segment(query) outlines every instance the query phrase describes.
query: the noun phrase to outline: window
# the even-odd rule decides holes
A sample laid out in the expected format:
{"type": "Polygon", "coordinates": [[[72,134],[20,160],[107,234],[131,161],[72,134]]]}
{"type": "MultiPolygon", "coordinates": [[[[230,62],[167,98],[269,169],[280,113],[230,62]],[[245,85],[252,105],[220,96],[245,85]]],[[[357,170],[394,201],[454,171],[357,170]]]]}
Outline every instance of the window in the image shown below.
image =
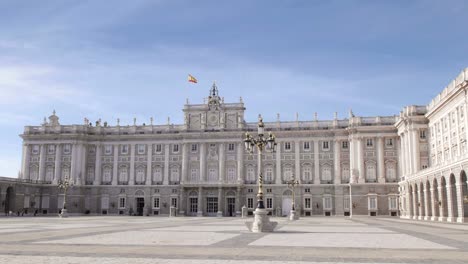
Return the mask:
{"type": "Polygon", "coordinates": [[[268,209],[272,209],[273,207],[273,198],[267,198],[266,201],[266,208],[268,209]]]}
{"type": "Polygon", "coordinates": [[[373,139],[367,139],[366,142],[366,146],[369,147],[373,147],[373,139]]]}
{"type": "Polygon", "coordinates": [[[304,201],[304,208],[307,209],[311,209],[311,198],[305,198],[304,201]]]}
{"type": "Polygon", "coordinates": [[[135,181],[138,183],[143,183],[145,180],[145,167],[138,167],[136,171],[136,176],[135,181]]]}
{"type": "Polygon", "coordinates": [[[423,129],[421,130],[420,131],[420,139],[425,140],[426,138],[426,131],[427,130],[423,129]]]}
{"type": "Polygon", "coordinates": [[[395,166],[396,168],[395,163],[391,162],[390,162],[386,164],[386,172],[387,180],[390,181],[395,181],[396,179],[396,175],[395,170],[396,172],[395,166]]]}
{"type": "Polygon", "coordinates": [[[52,181],[54,174],[54,167],[50,166],[49,165],[46,169],[45,181],[50,182],[52,181]]]}
{"type": "Polygon", "coordinates": [[[284,145],[285,150],[287,151],[291,150],[291,143],[289,142],[285,142],[284,145]]]}
{"type": "Polygon", "coordinates": [[[171,199],[171,206],[177,208],[178,204],[177,203],[177,198],[173,197],[171,199]]]}
{"type": "Polygon", "coordinates": [[[94,174],[95,170],[94,167],[89,167],[87,168],[86,181],[88,182],[92,182],[94,179],[94,174]]]}
{"type": "Polygon", "coordinates": [[[389,197],[389,210],[397,210],[397,197],[389,197]]]}
{"type": "Polygon", "coordinates": [[[192,144],[191,147],[191,152],[197,152],[198,145],[196,144],[192,144]]]}
{"type": "Polygon", "coordinates": [[[173,147],[173,152],[175,153],[179,152],[179,145],[178,144],[174,144],[173,147]]]}
{"type": "Polygon", "coordinates": [[[128,181],[128,171],[127,167],[124,166],[119,168],[119,182],[123,183],[128,181]]]}
{"type": "Polygon", "coordinates": [[[350,170],[348,165],[343,165],[342,168],[342,180],[345,182],[349,182],[350,176],[350,170]]]}
{"type": "Polygon", "coordinates": [[[375,197],[369,197],[369,201],[368,208],[370,210],[377,210],[377,198],[375,197]]]}
{"type": "Polygon", "coordinates": [[[195,182],[199,181],[198,180],[198,169],[191,169],[190,176],[190,181],[195,182]]]}
{"type": "Polygon", "coordinates": [[[155,152],[157,153],[161,153],[162,151],[162,145],[161,144],[157,144],[155,147],[155,152]]]}
{"type": "Polygon", "coordinates": [[[311,166],[307,165],[303,168],[303,180],[307,182],[310,182],[312,179],[312,171],[311,166]]]}
{"type": "Polygon", "coordinates": [[[55,145],[48,145],[48,154],[54,154],[55,152],[55,145]]]}
{"type": "Polygon", "coordinates": [[[310,150],[310,142],[304,142],[303,145],[304,150],[310,150]]]}
{"type": "Polygon", "coordinates": [[[153,181],[156,182],[162,182],[163,178],[162,180],[162,168],[160,166],[156,166],[155,168],[154,166],[153,175],[153,181]]]}
{"type": "Polygon", "coordinates": [[[366,164],[366,175],[368,180],[371,181],[375,181],[376,179],[376,168],[374,163],[372,162],[366,164]]]}
{"type": "Polygon", "coordinates": [[[39,175],[37,174],[39,174],[38,171],[38,167],[35,165],[34,165],[30,167],[30,171],[29,175],[31,180],[37,180],[39,175]]]}
{"type": "Polygon", "coordinates": [[[324,141],[323,143],[322,141],[322,149],[325,150],[329,150],[329,142],[328,141],[324,141]]]}
{"type": "Polygon", "coordinates": [[[129,146],[127,145],[121,145],[121,154],[128,154],[129,148],[129,146]]]}
{"type": "Polygon", "coordinates": [[[388,138],[387,140],[386,138],[386,146],[388,147],[392,147],[393,145],[393,139],[392,138],[388,138]]]}
{"type": "Polygon", "coordinates": [[[265,181],[271,181],[269,182],[273,181],[273,168],[271,166],[267,166],[265,169],[265,181]]]}
{"type": "Polygon", "coordinates": [[[90,154],[94,154],[96,151],[96,146],[89,146],[88,151],[90,154]]]}
{"type": "Polygon", "coordinates": [[[348,141],[343,141],[342,144],[342,149],[348,149],[349,148],[348,141]]]}
{"type": "Polygon", "coordinates": [[[65,165],[62,169],[62,179],[68,178],[69,180],[70,178],[70,167],[66,166],[65,165]]]}
{"type": "Polygon", "coordinates": [[[248,166],[247,169],[247,181],[252,182],[256,181],[255,180],[255,176],[254,167],[252,166],[248,166]]]}
{"type": "Polygon", "coordinates": [[[208,173],[208,181],[212,181],[211,182],[219,180],[218,179],[217,170],[214,168],[209,168],[208,173]]]}
{"type": "Polygon", "coordinates": [[[331,178],[331,166],[327,164],[325,164],[322,168],[322,180],[325,181],[329,181],[333,180],[331,178]]]}
{"type": "Polygon", "coordinates": [[[230,182],[235,182],[236,178],[236,169],[233,167],[229,167],[227,171],[227,181],[230,182]]]}
{"type": "Polygon", "coordinates": [[[235,146],[234,143],[229,143],[228,146],[228,151],[234,151],[235,150],[235,146]]]}
{"type": "Polygon", "coordinates": [[[154,197],[153,200],[153,208],[155,209],[159,209],[160,207],[160,198],[158,197],[154,197]]]}
{"type": "Polygon", "coordinates": [[[125,209],[126,205],[126,198],[124,197],[120,197],[119,200],[119,209],[125,209]]]}
{"type": "Polygon", "coordinates": [[[32,152],[31,150],[32,154],[39,154],[39,149],[40,149],[39,145],[33,145],[32,148],[32,152]]]}
{"type": "Polygon", "coordinates": [[[172,194],[177,194],[177,189],[172,189],[172,194]]]}
{"type": "Polygon", "coordinates": [[[177,167],[173,167],[171,170],[171,181],[174,182],[178,182],[179,180],[179,168],[177,167]]]}
{"type": "Polygon", "coordinates": [[[252,209],[253,209],[254,199],[252,198],[247,198],[247,208],[252,209]]]}
{"type": "Polygon", "coordinates": [[[306,193],[310,193],[310,188],[305,188],[304,191],[306,193]]]}
{"type": "Polygon", "coordinates": [[[285,166],[284,171],[284,181],[288,181],[292,180],[293,175],[292,171],[292,167],[290,166],[285,166]]]}
{"type": "Polygon", "coordinates": [[[207,197],[207,213],[216,213],[218,210],[218,198],[216,197],[207,197]]]}
{"type": "Polygon", "coordinates": [[[111,175],[111,168],[109,167],[104,167],[103,172],[103,179],[102,181],[106,183],[110,183],[111,181],[112,176],[111,175]]]}
{"type": "Polygon", "coordinates": [[[70,154],[71,152],[71,146],[70,144],[66,144],[64,145],[63,146],[63,154],[70,154]]]}
{"type": "Polygon", "coordinates": [[[138,150],[138,154],[144,154],[145,152],[145,145],[143,144],[138,144],[137,146],[138,150]]]}
{"type": "Polygon", "coordinates": [[[272,189],[270,188],[265,189],[267,190],[267,193],[272,193],[272,189]]]}
{"type": "Polygon", "coordinates": [[[350,209],[350,198],[346,196],[345,196],[343,200],[343,204],[344,210],[349,211],[350,209]]]}
{"type": "MultiPolygon", "coordinates": [[[[107,155],[113,154],[112,153],[112,145],[105,145],[104,149],[104,153],[107,155]]],[[[64,154],[65,152],[65,147],[64,149],[64,154]]]]}
{"type": "Polygon", "coordinates": [[[330,197],[324,197],[323,200],[323,206],[324,210],[331,210],[332,208],[332,198],[330,197]]]}

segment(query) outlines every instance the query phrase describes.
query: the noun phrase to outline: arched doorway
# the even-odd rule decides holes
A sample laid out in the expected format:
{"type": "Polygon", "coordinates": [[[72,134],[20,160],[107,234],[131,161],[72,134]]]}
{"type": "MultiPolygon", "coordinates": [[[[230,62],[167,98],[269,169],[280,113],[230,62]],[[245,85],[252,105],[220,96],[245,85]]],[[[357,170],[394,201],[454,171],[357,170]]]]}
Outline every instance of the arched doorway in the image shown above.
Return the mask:
{"type": "Polygon", "coordinates": [[[198,211],[198,193],[195,191],[191,191],[188,196],[188,206],[189,210],[188,215],[192,216],[196,216],[198,211]]]}
{"type": "Polygon", "coordinates": [[[13,187],[9,186],[11,187],[8,187],[6,192],[5,207],[5,212],[6,216],[10,211],[13,212],[16,210],[15,202],[16,198],[16,195],[13,187]]]}
{"type": "Polygon", "coordinates": [[[439,216],[440,216],[439,202],[440,200],[439,196],[437,179],[434,179],[432,184],[433,196],[431,201],[433,205],[432,207],[433,209],[432,216],[431,220],[436,221],[437,221],[439,216]]]}
{"type": "Polygon", "coordinates": [[[441,207],[439,221],[445,221],[448,215],[447,197],[446,182],[445,177],[442,176],[441,178],[439,190],[439,203],[441,207]]]}
{"type": "Polygon", "coordinates": [[[234,191],[228,191],[226,195],[226,212],[226,216],[230,216],[231,217],[235,216],[236,211],[235,206],[236,203],[235,198],[236,195],[234,191]]]}
{"type": "Polygon", "coordinates": [[[458,204],[456,186],[456,182],[454,174],[450,174],[449,181],[450,197],[447,198],[452,200],[451,208],[448,209],[451,209],[452,213],[451,217],[453,218],[450,220],[455,222],[457,217],[458,217],[458,204]]]}
{"type": "Polygon", "coordinates": [[[135,193],[135,201],[136,213],[138,216],[142,216],[144,215],[145,201],[145,194],[143,190],[137,190],[135,193]]]}
{"type": "Polygon", "coordinates": [[[292,192],[291,190],[287,190],[283,192],[282,207],[282,216],[288,216],[292,208],[292,192]]]}
{"type": "Polygon", "coordinates": [[[414,197],[413,196],[413,186],[411,185],[409,185],[408,190],[408,205],[409,203],[408,212],[408,218],[412,218],[415,214],[414,215],[413,201],[414,197]]]}
{"type": "Polygon", "coordinates": [[[426,181],[425,190],[424,190],[426,194],[425,199],[425,209],[427,210],[425,216],[425,220],[429,220],[431,218],[433,214],[432,208],[433,198],[430,191],[431,186],[429,180],[426,181]]]}
{"type": "Polygon", "coordinates": [[[462,221],[467,222],[468,220],[468,210],[468,181],[466,173],[462,170],[460,174],[460,188],[463,206],[462,205],[463,210],[461,215],[459,216],[466,218],[462,221]],[[465,199],[467,200],[465,203],[465,199]]]}

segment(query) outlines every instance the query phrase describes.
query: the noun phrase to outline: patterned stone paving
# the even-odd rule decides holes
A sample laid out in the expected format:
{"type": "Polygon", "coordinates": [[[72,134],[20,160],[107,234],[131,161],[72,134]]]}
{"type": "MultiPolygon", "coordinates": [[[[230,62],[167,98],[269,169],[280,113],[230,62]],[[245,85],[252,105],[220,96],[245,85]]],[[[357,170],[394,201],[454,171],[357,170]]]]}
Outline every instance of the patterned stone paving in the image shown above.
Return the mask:
{"type": "Polygon", "coordinates": [[[252,219],[228,218],[208,218],[180,217],[176,218],[113,216],[71,217],[67,219],[61,219],[54,217],[18,217],[0,218],[0,263],[97,263],[168,263],[249,263],[253,264],[276,263],[468,263],[468,225],[457,225],[442,223],[427,223],[389,218],[379,218],[357,217],[351,219],[339,217],[311,217],[292,222],[282,218],[272,219],[279,222],[277,232],[269,234],[255,234],[247,232],[244,222],[252,219]]]}

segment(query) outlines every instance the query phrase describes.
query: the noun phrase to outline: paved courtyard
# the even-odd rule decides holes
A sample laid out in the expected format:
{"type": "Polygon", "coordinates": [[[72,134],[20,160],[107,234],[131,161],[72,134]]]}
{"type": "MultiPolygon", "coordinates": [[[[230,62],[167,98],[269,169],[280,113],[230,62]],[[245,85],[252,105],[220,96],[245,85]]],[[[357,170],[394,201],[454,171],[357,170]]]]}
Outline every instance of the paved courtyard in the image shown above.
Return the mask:
{"type": "Polygon", "coordinates": [[[268,234],[254,234],[247,232],[244,222],[253,219],[227,218],[181,218],[110,216],[98,216],[94,217],[73,217],[66,219],[51,217],[24,217],[0,218],[0,263],[93,263],[108,264],[130,263],[134,264],[145,263],[249,263],[253,264],[268,263],[468,263],[468,225],[457,225],[400,220],[395,218],[377,218],[357,217],[352,219],[339,217],[321,217],[303,218],[298,221],[290,222],[283,218],[272,219],[279,222],[277,232],[268,234]]]}

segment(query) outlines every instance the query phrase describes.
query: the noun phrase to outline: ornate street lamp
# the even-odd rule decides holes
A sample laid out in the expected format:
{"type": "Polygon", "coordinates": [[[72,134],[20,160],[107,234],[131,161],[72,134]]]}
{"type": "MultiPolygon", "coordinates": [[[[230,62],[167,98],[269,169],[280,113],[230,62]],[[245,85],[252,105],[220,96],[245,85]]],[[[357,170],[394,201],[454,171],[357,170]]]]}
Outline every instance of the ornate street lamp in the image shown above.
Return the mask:
{"type": "Polygon", "coordinates": [[[62,209],[60,214],[58,215],[62,218],[64,218],[68,217],[67,209],[66,208],[67,205],[66,204],[67,192],[70,187],[72,187],[73,183],[69,178],[68,176],[66,177],[65,177],[63,181],[59,181],[58,186],[58,188],[64,191],[63,209],[62,209]]]}
{"type": "Polygon", "coordinates": [[[271,152],[274,152],[276,149],[276,143],[275,136],[270,132],[266,138],[264,132],[264,124],[261,115],[259,115],[257,137],[255,138],[248,133],[245,134],[244,144],[247,151],[251,154],[253,153],[255,146],[257,149],[258,171],[258,183],[259,185],[257,195],[257,207],[254,213],[254,222],[245,223],[251,232],[272,232],[276,226],[277,222],[269,222],[268,212],[265,208],[263,198],[263,182],[262,159],[262,154],[264,150],[271,152]]]}
{"type": "Polygon", "coordinates": [[[300,215],[296,214],[295,207],[295,187],[299,185],[299,181],[295,179],[294,175],[293,178],[289,181],[287,182],[288,186],[292,191],[292,208],[290,212],[289,220],[298,220],[300,215]]]}

